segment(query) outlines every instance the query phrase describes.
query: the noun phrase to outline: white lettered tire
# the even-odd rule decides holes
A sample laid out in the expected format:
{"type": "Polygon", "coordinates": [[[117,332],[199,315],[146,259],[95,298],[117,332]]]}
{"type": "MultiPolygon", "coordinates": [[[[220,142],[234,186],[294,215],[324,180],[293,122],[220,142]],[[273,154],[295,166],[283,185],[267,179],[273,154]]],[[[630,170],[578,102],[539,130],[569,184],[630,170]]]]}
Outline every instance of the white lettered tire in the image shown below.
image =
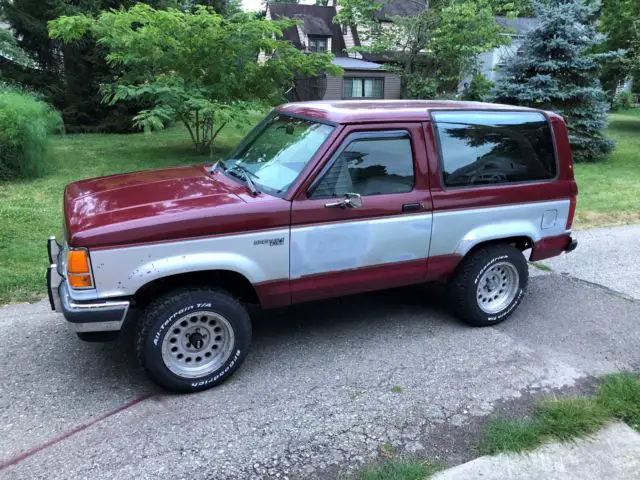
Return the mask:
{"type": "Polygon", "coordinates": [[[148,305],[139,324],[136,346],[138,360],[153,380],[166,389],[180,393],[201,391],[220,384],[232,375],[245,359],[251,344],[251,323],[248,313],[240,303],[226,292],[209,288],[186,288],[169,292],[148,305]]]}
{"type": "Polygon", "coordinates": [[[494,244],[479,249],[465,258],[448,284],[448,290],[450,306],[457,316],[470,325],[483,327],[499,324],[508,318],[516,309],[522,301],[528,285],[528,265],[521,251],[508,244],[494,244]]]}

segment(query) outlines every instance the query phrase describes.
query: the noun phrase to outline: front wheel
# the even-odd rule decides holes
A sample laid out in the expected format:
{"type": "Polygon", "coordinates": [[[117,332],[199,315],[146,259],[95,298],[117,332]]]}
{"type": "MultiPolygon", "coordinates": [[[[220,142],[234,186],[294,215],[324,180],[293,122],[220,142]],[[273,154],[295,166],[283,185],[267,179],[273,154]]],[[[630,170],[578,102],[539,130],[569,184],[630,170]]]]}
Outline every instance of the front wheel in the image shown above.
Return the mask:
{"type": "Polygon", "coordinates": [[[498,244],[481,248],[464,259],[448,285],[450,304],[455,313],[464,321],[475,326],[486,326],[495,325],[507,319],[515,310],[520,303],[525,293],[528,282],[528,265],[523,255],[518,249],[506,244],[498,244]]]}
{"type": "Polygon", "coordinates": [[[233,374],[246,357],[251,343],[251,323],[245,308],[230,295],[221,291],[205,288],[197,288],[173,291],[153,302],[147,307],[139,325],[137,344],[138,359],[151,378],[166,389],[177,392],[193,392],[208,389],[221,383],[233,374]]]}

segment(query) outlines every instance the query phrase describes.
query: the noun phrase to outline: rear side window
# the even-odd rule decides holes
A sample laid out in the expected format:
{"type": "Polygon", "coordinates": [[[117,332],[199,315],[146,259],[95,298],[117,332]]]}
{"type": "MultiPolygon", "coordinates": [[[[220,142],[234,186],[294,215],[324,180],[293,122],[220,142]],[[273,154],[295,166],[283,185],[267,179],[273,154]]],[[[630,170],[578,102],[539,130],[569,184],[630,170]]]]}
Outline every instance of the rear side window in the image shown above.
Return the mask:
{"type": "Polygon", "coordinates": [[[367,135],[363,138],[356,134],[355,138],[348,139],[345,147],[337,157],[310,194],[310,198],[341,197],[348,193],[357,193],[363,196],[403,193],[412,191],[415,182],[411,141],[407,132],[386,132],[375,136],[367,135]]]}
{"type": "Polygon", "coordinates": [[[503,184],[554,179],[557,172],[551,129],[544,115],[536,112],[481,112],[457,111],[455,112],[433,112],[432,116],[436,133],[439,143],[444,185],[450,187],[503,184]]]}

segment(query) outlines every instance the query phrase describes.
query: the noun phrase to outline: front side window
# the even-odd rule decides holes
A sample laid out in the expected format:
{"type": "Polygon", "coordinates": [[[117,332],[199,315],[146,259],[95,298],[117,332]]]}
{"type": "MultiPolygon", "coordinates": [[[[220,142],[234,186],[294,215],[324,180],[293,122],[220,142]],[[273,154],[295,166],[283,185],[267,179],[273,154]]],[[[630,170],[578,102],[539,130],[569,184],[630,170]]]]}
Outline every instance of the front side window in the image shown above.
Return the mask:
{"type": "Polygon", "coordinates": [[[327,51],[327,38],[309,37],[309,51],[316,53],[323,53],[327,51]]]}
{"type": "Polygon", "coordinates": [[[413,156],[410,137],[404,132],[395,132],[386,137],[355,138],[347,141],[347,146],[341,152],[330,166],[310,193],[310,198],[342,197],[348,193],[355,193],[365,196],[385,194],[403,193],[412,191],[415,177],[414,172],[413,156]]]}
{"type": "Polygon", "coordinates": [[[557,171],[552,134],[547,120],[543,114],[535,112],[481,112],[457,111],[455,112],[432,112],[434,127],[439,141],[444,183],[448,187],[502,184],[547,180],[555,178],[557,171]]]}
{"type": "Polygon", "coordinates": [[[343,79],[343,85],[344,89],[343,94],[343,98],[373,98],[380,99],[384,97],[384,78],[370,78],[348,77],[343,79]]]}
{"type": "Polygon", "coordinates": [[[241,144],[231,158],[223,163],[228,167],[239,166],[249,171],[256,186],[261,190],[277,195],[285,193],[334,130],[333,126],[313,121],[276,114],[269,117],[248,136],[246,141],[241,144]]]}

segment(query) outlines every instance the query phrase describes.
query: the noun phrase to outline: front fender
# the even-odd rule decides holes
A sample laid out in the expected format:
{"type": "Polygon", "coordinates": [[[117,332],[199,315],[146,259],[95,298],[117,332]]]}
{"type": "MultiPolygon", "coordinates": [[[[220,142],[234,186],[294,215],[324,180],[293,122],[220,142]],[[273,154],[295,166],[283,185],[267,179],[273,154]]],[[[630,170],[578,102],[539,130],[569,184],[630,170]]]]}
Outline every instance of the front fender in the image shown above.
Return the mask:
{"type": "Polygon", "coordinates": [[[172,242],[90,251],[98,297],[124,297],[133,295],[143,286],[155,280],[179,274],[213,270],[225,270],[240,274],[253,284],[289,278],[289,234],[288,230],[275,231],[172,242]]]}

